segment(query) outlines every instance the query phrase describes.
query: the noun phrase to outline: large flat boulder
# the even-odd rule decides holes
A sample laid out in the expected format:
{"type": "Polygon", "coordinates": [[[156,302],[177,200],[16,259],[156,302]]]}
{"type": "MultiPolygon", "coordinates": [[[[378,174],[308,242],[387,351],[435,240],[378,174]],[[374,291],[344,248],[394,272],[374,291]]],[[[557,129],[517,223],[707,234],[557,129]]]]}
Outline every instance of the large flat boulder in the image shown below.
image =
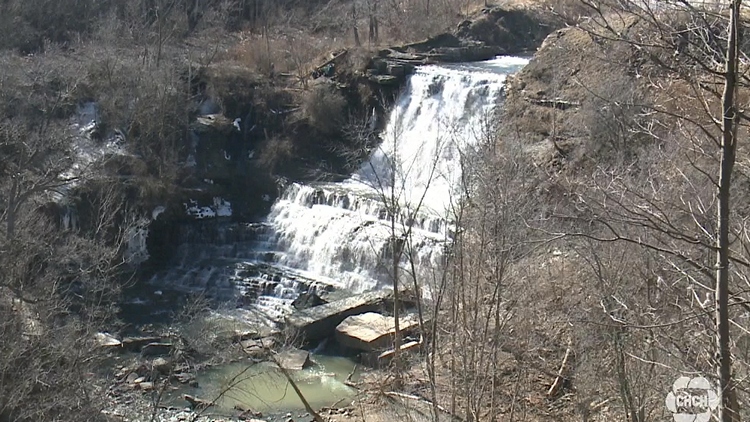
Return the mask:
{"type": "Polygon", "coordinates": [[[286,318],[286,325],[295,330],[303,337],[308,340],[319,340],[334,335],[337,326],[347,317],[379,310],[388,297],[392,295],[390,291],[376,291],[353,296],[343,299],[330,302],[326,304],[294,312],[286,318]]]}
{"type": "MultiPolygon", "coordinates": [[[[395,322],[393,317],[386,316],[372,312],[362,314],[348,317],[341,322],[337,327],[335,337],[339,344],[349,348],[368,352],[384,350],[392,346],[393,337],[395,336],[395,322]]],[[[399,328],[402,333],[408,333],[418,327],[419,322],[416,315],[407,315],[399,319],[399,328]]]]}

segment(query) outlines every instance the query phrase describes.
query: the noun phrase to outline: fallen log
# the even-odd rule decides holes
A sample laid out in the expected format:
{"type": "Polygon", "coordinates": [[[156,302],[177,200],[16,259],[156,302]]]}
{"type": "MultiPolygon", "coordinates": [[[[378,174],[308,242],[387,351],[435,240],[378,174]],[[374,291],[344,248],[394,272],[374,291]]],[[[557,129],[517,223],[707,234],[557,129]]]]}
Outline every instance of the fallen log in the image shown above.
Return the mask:
{"type": "Polygon", "coordinates": [[[572,350],[572,338],[569,338],[567,347],[562,363],[554,380],[550,388],[547,393],[547,397],[552,397],[556,396],[561,388],[563,383],[566,378],[564,375],[567,369],[568,363],[569,358],[572,350]]]}
{"type": "Polygon", "coordinates": [[[577,102],[570,101],[559,99],[536,99],[528,97],[525,100],[533,104],[545,107],[553,108],[561,110],[566,110],[570,108],[579,107],[582,105],[577,102]]]}

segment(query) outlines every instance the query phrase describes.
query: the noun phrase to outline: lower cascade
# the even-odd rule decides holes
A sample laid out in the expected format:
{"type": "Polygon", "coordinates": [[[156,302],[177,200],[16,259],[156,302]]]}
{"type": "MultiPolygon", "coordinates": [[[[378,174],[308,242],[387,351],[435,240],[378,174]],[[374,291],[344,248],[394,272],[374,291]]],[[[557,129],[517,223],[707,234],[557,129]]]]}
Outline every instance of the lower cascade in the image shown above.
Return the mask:
{"type": "Polygon", "coordinates": [[[407,241],[416,270],[428,277],[438,268],[452,233],[451,201],[459,196],[463,153],[480,142],[502,99],[504,80],[528,63],[527,59],[516,57],[500,57],[490,61],[464,64],[424,66],[418,68],[397,100],[381,137],[381,143],[356,173],[343,182],[308,184],[293,183],[287,186],[264,222],[252,224],[229,224],[213,228],[209,241],[195,233],[186,235],[177,254],[178,260],[171,270],[154,276],[153,284],[236,302],[238,311],[276,321],[282,319],[292,308],[292,302],[302,293],[339,290],[356,293],[393,286],[389,274],[394,247],[407,241]]]}

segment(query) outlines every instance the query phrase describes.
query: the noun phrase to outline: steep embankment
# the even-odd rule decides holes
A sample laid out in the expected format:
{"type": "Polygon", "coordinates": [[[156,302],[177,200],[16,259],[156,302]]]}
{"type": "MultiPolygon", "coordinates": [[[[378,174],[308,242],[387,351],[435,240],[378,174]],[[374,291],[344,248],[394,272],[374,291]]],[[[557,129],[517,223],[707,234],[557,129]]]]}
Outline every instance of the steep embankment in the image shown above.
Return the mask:
{"type": "Polygon", "coordinates": [[[646,104],[649,96],[644,74],[651,71],[639,51],[624,44],[605,41],[580,28],[567,28],[556,31],[548,37],[527,67],[510,81],[503,122],[505,134],[520,137],[530,150],[537,165],[555,171],[564,167],[573,170],[577,167],[593,164],[623,149],[618,143],[623,138],[637,110],[632,104],[646,104]]]}

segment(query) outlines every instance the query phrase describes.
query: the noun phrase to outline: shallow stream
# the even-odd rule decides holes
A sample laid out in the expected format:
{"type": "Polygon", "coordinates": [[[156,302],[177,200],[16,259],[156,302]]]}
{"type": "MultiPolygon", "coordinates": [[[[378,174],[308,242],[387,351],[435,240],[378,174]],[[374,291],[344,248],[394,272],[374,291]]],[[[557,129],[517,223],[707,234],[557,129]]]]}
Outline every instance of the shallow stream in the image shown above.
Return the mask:
{"type": "MultiPolygon", "coordinates": [[[[264,362],[256,364],[234,363],[209,369],[198,375],[199,388],[185,387],[170,393],[167,403],[176,406],[185,406],[181,394],[190,394],[206,400],[213,400],[218,397],[217,404],[220,411],[231,412],[235,407],[248,408],[266,415],[285,412],[304,413],[304,406],[290,384],[278,368],[272,362],[264,362]]],[[[354,362],[350,358],[317,354],[311,355],[312,365],[299,371],[291,372],[293,379],[306,399],[314,409],[335,405],[344,406],[350,404],[356,393],[355,389],[345,385],[346,378],[354,372],[351,380],[356,381],[359,375],[354,362]]]]}

